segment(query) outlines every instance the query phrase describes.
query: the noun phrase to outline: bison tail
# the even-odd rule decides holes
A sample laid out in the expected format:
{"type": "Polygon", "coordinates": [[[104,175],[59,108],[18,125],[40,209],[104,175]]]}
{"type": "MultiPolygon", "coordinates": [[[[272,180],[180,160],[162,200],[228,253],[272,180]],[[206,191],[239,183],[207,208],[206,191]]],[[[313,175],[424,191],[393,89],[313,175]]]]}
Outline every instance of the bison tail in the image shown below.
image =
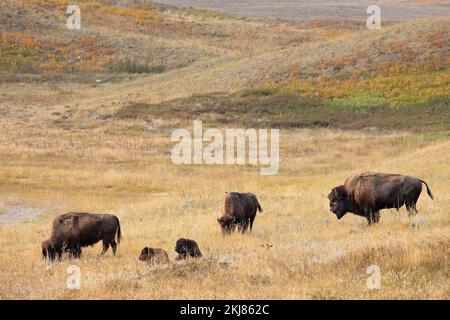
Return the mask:
{"type": "Polygon", "coordinates": [[[419,180],[423,183],[424,183],[427,189],[427,193],[431,199],[434,199],[434,197],[428,185],[425,181],[421,180],[419,180]]]}
{"type": "Polygon", "coordinates": [[[118,219],[119,218],[116,218],[117,220],[118,227],[116,233],[117,239],[117,243],[121,243],[120,242],[122,238],[121,231],[120,223],[118,219]]]}
{"type": "Polygon", "coordinates": [[[257,202],[257,208],[259,212],[263,212],[263,210],[258,201],[257,202]]]}

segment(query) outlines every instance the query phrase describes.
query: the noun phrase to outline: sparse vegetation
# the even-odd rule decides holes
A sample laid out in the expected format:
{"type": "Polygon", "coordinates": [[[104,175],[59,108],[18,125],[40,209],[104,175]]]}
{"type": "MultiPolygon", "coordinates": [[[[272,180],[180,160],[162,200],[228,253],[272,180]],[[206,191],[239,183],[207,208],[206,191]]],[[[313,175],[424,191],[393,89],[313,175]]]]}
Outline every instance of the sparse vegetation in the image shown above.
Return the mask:
{"type": "Polygon", "coordinates": [[[449,100],[448,95],[439,96],[423,103],[412,103],[407,106],[399,107],[395,104],[391,105],[392,100],[361,90],[359,95],[353,97],[322,99],[317,97],[305,96],[297,92],[284,89],[277,89],[272,87],[252,90],[248,89],[238,93],[230,94],[219,93],[206,95],[199,95],[158,104],[132,103],[121,108],[114,114],[117,119],[139,119],[147,121],[152,119],[169,120],[171,126],[185,125],[190,121],[201,119],[210,125],[221,126],[272,127],[286,129],[290,128],[323,127],[345,129],[357,129],[372,128],[396,130],[427,131],[450,130],[450,113],[446,112],[449,108],[449,100]],[[426,120],[422,117],[426,113],[426,120]]]}

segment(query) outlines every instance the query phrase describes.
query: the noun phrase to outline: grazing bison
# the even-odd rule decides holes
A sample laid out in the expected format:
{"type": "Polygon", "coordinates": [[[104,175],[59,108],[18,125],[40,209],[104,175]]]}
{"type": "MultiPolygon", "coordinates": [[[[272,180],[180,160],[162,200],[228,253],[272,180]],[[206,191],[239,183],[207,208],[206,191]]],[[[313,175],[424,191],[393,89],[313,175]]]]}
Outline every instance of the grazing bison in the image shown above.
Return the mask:
{"type": "Polygon", "coordinates": [[[77,257],[81,257],[81,248],[87,246],[92,245],[101,240],[103,241],[103,247],[102,254],[106,253],[110,245],[115,256],[118,242],[120,244],[121,232],[119,220],[115,215],[107,214],[100,214],[78,213],[72,212],[56,217],[53,222],[51,238],[42,243],[42,252],[44,257],[53,260],[57,258],[60,259],[64,252],[68,252],[70,256],[77,257]]]}
{"type": "Polygon", "coordinates": [[[222,215],[216,219],[221,227],[223,234],[228,234],[235,230],[236,227],[244,233],[249,227],[252,231],[253,224],[257,211],[261,212],[263,211],[255,195],[251,193],[226,192],[224,197],[224,201],[222,211],[222,215]]]}
{"type": "Polygon", "coordinates": [[[153,264],[168,264],[170,261],[167,252],[161,249],[157,248],[150,248],[147,247],[143,248],[139,257],[139,261],[144,261],[153,264]]]}
{"type": "Polygon", "coordinates": [[[372,173],[370,172],[347,178],[344,184],[333,188],[331,192],[328,196],[331,211],[340,219],[348,212],[361,216],[366,217],[369,224],[376,223],[380,221],[380,215],[379,211],[386,208],[394,208],[398,209],[405,205],[409,213],[417,212],[416,204],[422,190],[422,182],[426,186],[428,194],[432,200],[433,196],[426,182],[417,178],[396,174],[372,173]]]}
{"type": "Polygon", "coordinates": [[[179,238],[176,243],[175,250],[178,254],[176,260],[183,260],[188,258],[189,257],[194,258],[198,258],[202,257],[202,254],[196,241],[188,239],[183,238],[179,238]]]}

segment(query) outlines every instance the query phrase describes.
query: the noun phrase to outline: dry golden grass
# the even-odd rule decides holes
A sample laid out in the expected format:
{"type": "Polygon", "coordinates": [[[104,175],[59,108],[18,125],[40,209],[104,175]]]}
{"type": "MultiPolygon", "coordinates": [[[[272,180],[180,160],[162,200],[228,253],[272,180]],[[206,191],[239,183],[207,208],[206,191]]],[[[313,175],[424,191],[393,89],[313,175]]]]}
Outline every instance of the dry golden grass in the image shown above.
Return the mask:
{"type": "Polygon", "coordinates": [[[306,298],[380,298],[449,299],[448,267],[450,262],[449,185],[450,142],[446,140],[430,140],[425,136],[402,133],[345,132],[326,130],[306,130],[282,131],[281,170],[278,176],[263,178],[255,167],[199,166],[173,166],[169,158],[170,145],[169,134],[149,134],[139,137],[98,133],[94,138],[89,131],[77,133],[34,129],[21,134],[20,139],[12,135],[1,140],[0,159],[1,192],[33,207],[46,208],[42,216],[19,224],[4,224],[0,226],[0,285],[0,298],[75,299],[121,298],[156,299],[279,298],[283,299],[306,298]],[[418,204],[420,212],[418,217],[409,217],[404,209],[383,211],[380,225],[368,228],[363,218],[349,215],[339,222],[329,211],[326,196],[332,187],[342,182],[345,177],[368,169],[376,171],[399,172],[420,177],[429,183],[435,195],[433,202],[423,193],[418,204]],[[92,212],[113,212],[120,217],[124,237],[116,257],[100,255],[100,245],[85,249],[82,259],[48,264],[41,259],[40,243],[49,236],[52,217],[70,210],[80,210],[92,212]],[[243,236],[238,234],[223,239],[216,219],[224,192],[233,190],[256,192],[265,211],[256,217],[254,233],[243,236]],[[160,247],[168,251],[173,261],[175,240],[180,237],[196,239],[205,255],[201,260],[184,263],[173,263],[168,266],[151,268],[137,260],[143,246],[160,247]],[[372,264],[380,265],[382,276],[382,290],[367,290],[365,269],[372,264]],[[66,289],[67,267],[71,264],[79,265],[82,273],[82,289],[73,291],[66,289]]]}
{"type": "MultiPolygon", "coordinates": [[[[126,120],[110,118],[119,108],[133,102],[153,103],[219,91],[228,93],[257,85],[288,80],[290,73],[315,78],[333,66],[326,64],[319,71],[320,63],[355,52],[363,52],[378,40],[432,33],[435,28],[448,26],[448,18],[385,27],[380,33],[356,32],[359,27],[312,26],[234,18],[190,9],[163,12],[164,21],[142,25],[126,16],[136,16],[140,11],[126,11],[123,17],[110,12],[107,18],[98,20],[96,7],[89,2],[90,8],[83,20],[100,41],[89,44],[95,58],[80,62],[80,71],[99,70],[97,48],[114,46],[113,61],[128,57],[142,60],[152,65],[165,62],[166,72],[152,75],[72,74],[17,74],[6,60],[0,82],[0,217],[0,299],[109,299],[113,298],[162,299],[225,298],[292,299],[377,298],[449,299],[450,231],[448,207],[450,203],[450,143],[447,132],[423,133],[310,129],[281,131],[281,168],[278,176],[264,177],[259,175],[259,168],[248,166],[174,166],[170,161],[170,122],[167,118],[126,120]],[[381,223],[369,228],[364,219],[350,215],[339,221],[329,212],[327,193],[348,176],[365,170],[403,173],[420,177],[428,182],[435,196],[434,202],[423,194],[418,203],[419,216],[409,217],[404,209],[383,211],[381,223]],[[42,260],[40,243],[49,237],[52,218],[68,211],[111,212],[120,218],[124,238],[116,257],[100,255],[100,245],[84,249],[82,259],[49,264],[42,260]],[[250,191],[257,195],[265,211],[256,217],[254,233],[223,238],[216,220],[224,191],[250,191]],[[147,245],[166,249],[173,262],[175,241],[181,237],[196,239],[204,255],[203,259],[151,268],[137,260],[140,250],[147,245]],[[381,266],[382,290],[367,290],[366,268],[373,264],[381,266]],[[66,289],[67,267],[71,264],[79,265],[82,273],[82,289],[66,289]],[[42,214],[16,221],[11,212],[27,213],[26,208],[36,208],[42,214]],[[119,38],[116,28],[120,21],[123,29],[119,38]]],[[[9,33],[24,29],[44,44],[65,45],[68,32],[64,26],[65,15],[59,15],[54,0],[35,1],[30,4],[29,16],[14,15],[5,26],[9,33]],[[45,22],[47,15],[60,17],[54,22],[45,22]]],[[[8,0],[0,9],[1,18],[28,3],[8,0]]],[[[428,52],[437,52],[419,45],[413,59],[429,59],[428,52]]],[[[449,85],[446,78],[436,84],[439,95],[449,85]]],[[[13,59],[22,57],[16,51],[15,39],[8,53],[13,59]]],[[[33,60],[24,62],[24,72],[34,64],[33,60]]],[[[345,58],[339,66],[353,66],[345,58]]],[[[66,53],[63,57],[64,64],[72,57],[66,53]]]]}

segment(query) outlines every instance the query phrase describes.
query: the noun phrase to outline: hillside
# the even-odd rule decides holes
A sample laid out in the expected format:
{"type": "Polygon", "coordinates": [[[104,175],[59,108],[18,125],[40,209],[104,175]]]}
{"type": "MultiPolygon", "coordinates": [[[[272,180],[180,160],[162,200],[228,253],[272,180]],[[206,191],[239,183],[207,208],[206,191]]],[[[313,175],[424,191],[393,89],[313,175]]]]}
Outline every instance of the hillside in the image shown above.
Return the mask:
{"type": "Polygon", "coordinates": [[[374,2],[369,0],[362,0],[358,1],[344,0],[340,1],[332,0],[322,0],[318,1],[298,0],[294,1],[284,0],[273,1],[267,0],[230,0],[226,1],[212,0],[159,0],[159,2],[174,5],[178,7],[188,7],[192,6],[242,16],[287,19],[293,21],[301,21],[319,19],[323,20],[346,19],[366,19],[366,10],[369,5],[376,4],[380,5],[382,13],[383,19],[389,21],[401,21],[413,19],[442,17],[448,16],[450,11],[449,2],[445,0],[386,0],[374,2]]]}
{"type": "MultiPolygon", "coordinates": [[[[416,128],[448,130],[449,54],[448,32],[450,23],[448,18],[391,23],[377,31],[366,30],[364,21],[329,21],[285,22],[244,19],[192,9],[178,9],[162,5],[130,2],[126,7],[115,6],[106,1],[97,4],[87,1],[82,4],[83,27],[80,32],[65,29],[64,2],[47,0],[43,1],[7,1],[0,10],[2,24],[0,67],[3,95],[0,101],[1,105],[27,101],[32,109],[35,103],[45,102],[51,110],[50,122],[83,121],[83,114],[74,119],[80,109],[89,110],[89,117],[95,116],[101,119],[113,119],[117,108],[138,104],[152,104],[175,99],[220,92],[221,96],[250,88],[265,90],[285,98],[275,100],[271,109],[280,109],[277,116],[292,119],[285,123],[266,114],[263,123],[283,127],[328,126],[342,128],[380,127],[390,129],[407,129],[414,123],[416,128]],[[39,97],[15,88],[17,82],[32,86],[39,97]],[[61,108],[66,105],[76,110],[68,117],[61,108]],[[390,120],[385,123],[378,115],[388,114],[390,120]],[[117,24],[122,25],[119,38],[114,29],[117,24]],[[71,104],[75,96],[77,107],[71,104]],[[98,91],[103,92],[98,100],[98,91]]],[[[220,104],[226,113],[228,108],[226,100],[220,104]]],[[[260,110],[254,115],[259,119],[264,111],[260,110]]],[[[227,100],[234,101],[232,95],[227,100]]]]}

